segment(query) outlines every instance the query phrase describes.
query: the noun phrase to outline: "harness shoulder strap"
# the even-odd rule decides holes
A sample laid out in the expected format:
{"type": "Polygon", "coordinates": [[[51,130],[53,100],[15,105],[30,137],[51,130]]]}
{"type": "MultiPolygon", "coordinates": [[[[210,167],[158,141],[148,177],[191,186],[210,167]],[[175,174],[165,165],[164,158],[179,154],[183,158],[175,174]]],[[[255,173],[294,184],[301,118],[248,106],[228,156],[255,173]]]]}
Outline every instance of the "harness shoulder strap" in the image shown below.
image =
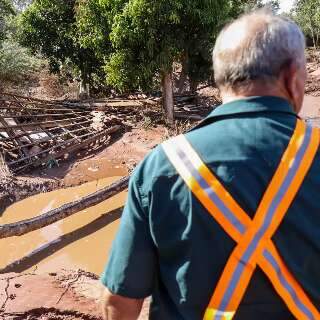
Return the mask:
{"type": "Polygon", "coordinates": [[[230,257],[205,314],[205,319],[232,319],[243,297],[256,266],[259,265],[269,278],[276,290],[293,314],[299,319],[320,319],[319,313],[298,283],[286,267],[271,240],[272,236],[276,231],[300,187],[313,161],[319,145],[319,131],[306,126],[302,121],[298,120],[294,133],[288,147],[270,184],[260,204],[255,217],[252,221],[202,161],[184,136],[177,137],[163,144],[164,150],[170,160],[188,186],[207,210],[220,224],[223,228],[238,244],[230,257]]]}

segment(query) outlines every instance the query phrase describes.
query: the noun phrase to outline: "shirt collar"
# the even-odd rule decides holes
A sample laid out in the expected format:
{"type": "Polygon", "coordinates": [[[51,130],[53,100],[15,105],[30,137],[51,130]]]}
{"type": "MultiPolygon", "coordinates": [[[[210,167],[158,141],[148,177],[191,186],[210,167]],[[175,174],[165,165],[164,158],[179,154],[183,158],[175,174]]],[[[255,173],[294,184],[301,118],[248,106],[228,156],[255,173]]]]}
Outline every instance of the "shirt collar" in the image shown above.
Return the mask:
{"type": "Polygon", "coordinates": [[[288,101],[282,98],[273,96],[256,96],[254,97],[250,97],[243,99],[237,100],[229,103],[223,104],[218,107],[212,112],[210,113],[208,117],[214,117],[230,115],[243,113],[262,112],[276,112],[289,113],[293,115],[297,115],[288,101]]]}
{"type": "Polygon", "coordinates": [[[298,117],[290,103],[286,100],[282,98],[273,96],[255,96],[253,97],[249,97],[244,99],[240,99],[229,103],[223,104],[214,109],[197,127],[201,127],[218,119],[228,116],[236,116],[240,114],[268,112],[275,113],[284,113],[289,114],[293,116],[298,117]]]}

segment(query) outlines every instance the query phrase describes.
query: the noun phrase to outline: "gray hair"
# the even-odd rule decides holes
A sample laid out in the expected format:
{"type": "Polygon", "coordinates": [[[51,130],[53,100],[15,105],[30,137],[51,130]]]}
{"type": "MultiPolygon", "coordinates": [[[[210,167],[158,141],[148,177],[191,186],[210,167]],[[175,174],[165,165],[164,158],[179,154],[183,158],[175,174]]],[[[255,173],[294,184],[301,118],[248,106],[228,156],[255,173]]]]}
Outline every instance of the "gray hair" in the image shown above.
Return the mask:
{"type": "Polygon", "coordinates": [[[224,28],[219,35],[216,42],[213,54],[213,59],[215,78],[216,83],[218,87],[237,88],[257,80],[268,80],[277,79],[283,69],[293,63],[301,67],[305,62],[305,38],[300,28],[290,19],[280,16],[275,15],[268,11],[264,10],[260,10],[242,16],[224,28]]]}

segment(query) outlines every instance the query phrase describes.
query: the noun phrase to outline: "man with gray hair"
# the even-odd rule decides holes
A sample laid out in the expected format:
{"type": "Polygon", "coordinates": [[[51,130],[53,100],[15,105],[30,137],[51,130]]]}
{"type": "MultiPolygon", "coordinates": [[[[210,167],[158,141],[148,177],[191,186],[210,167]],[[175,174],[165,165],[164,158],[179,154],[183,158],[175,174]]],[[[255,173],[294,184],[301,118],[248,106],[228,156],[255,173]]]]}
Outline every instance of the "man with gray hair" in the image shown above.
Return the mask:
{"type": "Polygon", "coordinates": [[[303,100],[306,76],[305,43],[304,37],[298,26],[288,19],[263,11],[258,11],[243,16],[224,28],[217,39],[213,55],[215,78],[224,102],[192,131],[165,142],[150,154],[135,171],[130,183],[128,201],[125,207],[119,232],[114,243],[110,259],[102,278],[105,289],[103,307],[107,320],[131,320],[138,318],[144,299],[151,295],[150,319],[160,320],[189,319],[221,320],[232,319],[286,320],[291,319],[319,319],[320,287],[320,247],[319,236],[320,222],[318,194],[320,178],[319,130],[306,125],[298,116],[303,100]]]}

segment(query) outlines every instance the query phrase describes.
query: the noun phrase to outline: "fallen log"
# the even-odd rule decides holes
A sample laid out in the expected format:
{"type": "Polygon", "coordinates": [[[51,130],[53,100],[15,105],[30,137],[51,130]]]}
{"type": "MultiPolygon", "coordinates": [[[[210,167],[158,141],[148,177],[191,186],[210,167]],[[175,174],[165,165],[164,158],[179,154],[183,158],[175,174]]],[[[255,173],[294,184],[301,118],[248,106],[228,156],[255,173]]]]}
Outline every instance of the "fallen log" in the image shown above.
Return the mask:
{"type": "Polygon", "coordinates": [[[115,195],[124,190],[128,187],[129,179],[130,177],[127,176],[114,183],[113,184],[102,189],[83,198],[67,204],[36,217],[18,222],[4,225],[0,225],[0,239],[6,238],[14,236],[20,236],[39,229],[43,228],[56,222],[66,218],[80,211],[85,209],[96,205],[110,198],[115,195]]]}

